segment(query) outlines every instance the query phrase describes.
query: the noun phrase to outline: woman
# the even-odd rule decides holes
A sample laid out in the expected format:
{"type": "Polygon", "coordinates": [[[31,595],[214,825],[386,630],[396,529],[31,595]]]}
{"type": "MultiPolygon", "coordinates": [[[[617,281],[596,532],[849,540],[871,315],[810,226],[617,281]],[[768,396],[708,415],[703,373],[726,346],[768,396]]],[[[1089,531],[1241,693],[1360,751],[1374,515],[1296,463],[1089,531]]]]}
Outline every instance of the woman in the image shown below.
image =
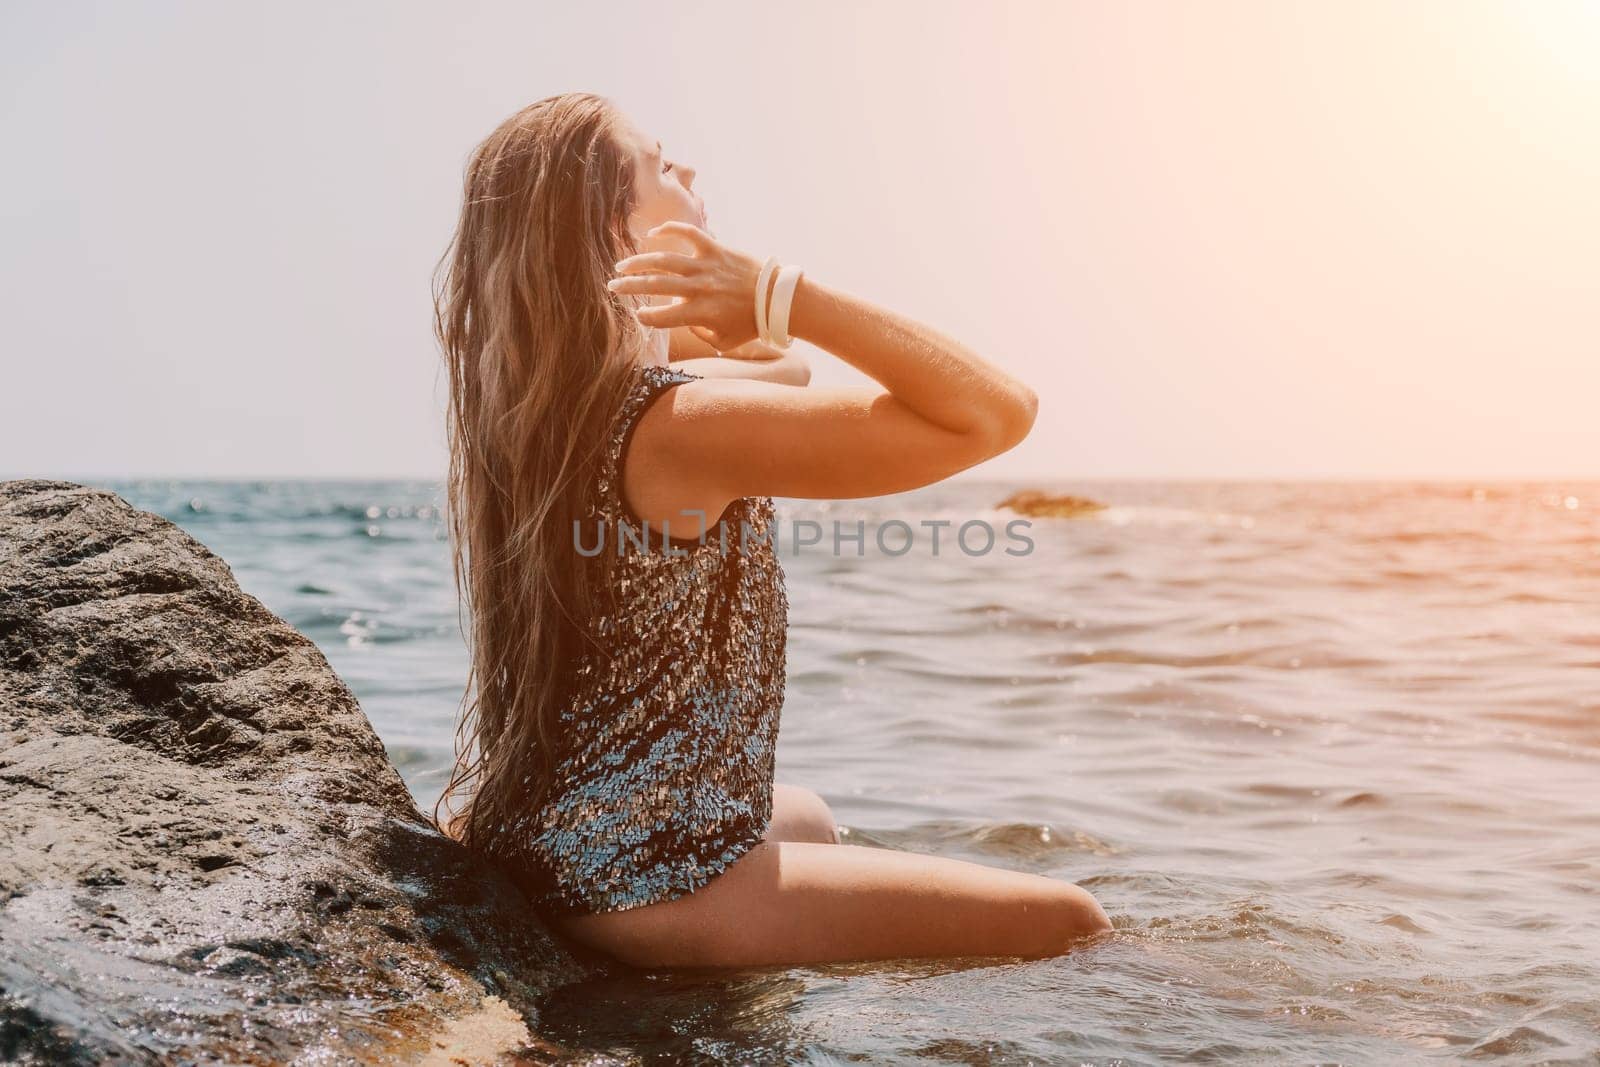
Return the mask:
{"type": "Polygon", "coordinates": [[[441,266],[437,324],[450,375],[450,516],[457,582],[469,610],[473,669],[442,821],[458,839],[505,864],[552,927],[580,942],[637,966],[739,966],[912,957],[1053,955],[1110,926],[1095,899],[1072,883],[945,858],[839,843],[831,812],[815,793],[771,781],[783,687],[787,599],[773,543],[772,497],[845,498],[895,493],[935,482],[1015,446],[1032,427],[1036,401],[1029,388],[937,331],[802,275],[792,294],[790,333],[850,362],[880,386],[813,388],[798,357],[758,341],[754,294],[761,263],[710,236],[691,168],[672,159],[601,96],[567,93],[537,102],[507,120],[476,149],[467,168],[460,226],[441,266]]]}

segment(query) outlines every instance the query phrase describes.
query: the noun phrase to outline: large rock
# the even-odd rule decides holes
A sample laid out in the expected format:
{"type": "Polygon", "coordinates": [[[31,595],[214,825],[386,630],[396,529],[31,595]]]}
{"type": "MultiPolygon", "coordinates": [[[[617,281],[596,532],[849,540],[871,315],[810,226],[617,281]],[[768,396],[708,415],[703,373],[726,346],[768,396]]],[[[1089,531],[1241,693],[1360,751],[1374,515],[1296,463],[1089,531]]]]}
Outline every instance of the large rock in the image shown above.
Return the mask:
{"type": "Polygon", "coordinates": [[[539,1045],[526,1026],[543,992],[588,970],[545,933],[509,880],[430,828],[354,699],[314,644],[240,590],[226,564],[168,520],[134,509],[115,495],[64,481],[0,482],[0,1061],[43,1062],[488,1062],[503,1050],[539,1045]]]}

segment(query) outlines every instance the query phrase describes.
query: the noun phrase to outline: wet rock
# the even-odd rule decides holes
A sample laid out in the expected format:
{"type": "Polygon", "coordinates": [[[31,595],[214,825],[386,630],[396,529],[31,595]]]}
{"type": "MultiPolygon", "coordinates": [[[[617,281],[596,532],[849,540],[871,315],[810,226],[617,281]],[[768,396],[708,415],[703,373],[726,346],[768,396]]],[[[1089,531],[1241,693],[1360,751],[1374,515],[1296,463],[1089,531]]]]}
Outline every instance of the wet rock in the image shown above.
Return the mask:
{"type": "Polygon", "coordinates": [[[240,590],[226,564],[168,520],[134,509],[115,495],[64,481],[0,481],[0,945],[0,1062],[404,1062],[451,1058],[454,1045],[471,1038],[470,1063],[535,1040],[526,1025],[543,993],[590,970],[543,930],[509,880],[430,828],[355,701],[314,644],[240,590]]]}
{"type": "Polygon", "coordinates": [[[998,504],[997,508],[1009,509],[1031,517],[1078,517],[1104,510],[1106,505],[1084,497],[1050,494],[1035,490],[1022,490],[1012,494],[998,504]]]}

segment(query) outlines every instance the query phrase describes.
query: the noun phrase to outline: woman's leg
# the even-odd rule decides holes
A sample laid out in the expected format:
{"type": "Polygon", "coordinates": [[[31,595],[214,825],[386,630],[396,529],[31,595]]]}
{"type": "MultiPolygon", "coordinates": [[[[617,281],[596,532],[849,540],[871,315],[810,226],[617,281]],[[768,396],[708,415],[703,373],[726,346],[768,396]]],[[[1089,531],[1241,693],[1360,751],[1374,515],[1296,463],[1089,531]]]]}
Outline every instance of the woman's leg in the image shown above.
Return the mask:
{"type": "Polygon", "coordinates": [[[808,788],[776,782],[773,787],[772,817],[764,839],[771,841],[806,841],[828,844],[839,844],[840,838],[832,811],[817,793],[808,788]]]}
{"type": "Polygon", "coordinates": [[[655,904],[563,920],[559,927],[571,937],[633,965],[643,967],[737,967],[922,957],[995,956],[1046,957],[1067,951],[1076,940],[1111,929],[1105,913],[1089,893],[1069,882],[942,857],[865,846],[763,840],[716,878],[688,895],[655,904]]]}

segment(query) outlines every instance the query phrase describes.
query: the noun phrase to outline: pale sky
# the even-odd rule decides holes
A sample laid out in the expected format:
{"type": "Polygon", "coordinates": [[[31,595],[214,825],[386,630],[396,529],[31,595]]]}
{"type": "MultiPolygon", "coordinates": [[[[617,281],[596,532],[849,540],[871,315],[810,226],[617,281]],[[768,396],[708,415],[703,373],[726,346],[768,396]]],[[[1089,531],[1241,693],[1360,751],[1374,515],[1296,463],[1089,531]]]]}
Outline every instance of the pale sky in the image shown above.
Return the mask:
{"type": "MultiPolygon", "coordinates": [[[[0,383],[0,476],[442,476],[444,380],[430,325],[429,276],[455,221],[466,153],[509,112],[550,93],[583,89],[612,97],[673,156],[693,165],[719,239],[935,325],[1031,382],[1043,401],[1033,436],[972,474],[999,477],[1600,477],[1600,3],[1585,0],[899,3],[15,3],[1,11],[0,321],[7,332],[0,383]]],[[[814,381],[856,381],[856,371],[813,349],[814,381]]]]}

